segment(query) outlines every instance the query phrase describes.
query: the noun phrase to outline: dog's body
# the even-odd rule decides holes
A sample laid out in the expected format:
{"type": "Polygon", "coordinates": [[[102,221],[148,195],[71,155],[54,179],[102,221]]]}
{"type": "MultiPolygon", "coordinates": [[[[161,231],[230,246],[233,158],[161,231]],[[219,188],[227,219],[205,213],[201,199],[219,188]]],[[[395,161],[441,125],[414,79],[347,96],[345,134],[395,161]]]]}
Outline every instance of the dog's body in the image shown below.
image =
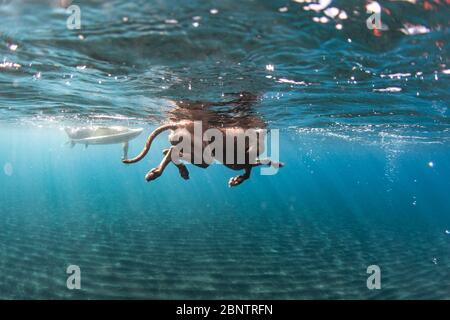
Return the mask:
{"type": "Polygon", "coordinates": [[[129,160],[123,160],[124,163],[134,163],[144,158],[150,149],[153,140],[161,133],[167,130],[171,130],[169,137],[172,147],[163,151],[164,157],[158,166],[148,172],[145,178],[149,181],[156,179],[161,175],[168,164],[172,162],[176,165],[182,178],[189,179],[189,173],[185,165],[179,161],[174,161],[174,157],[183,160],[202,168],[207,168],[213,160],[217,160],[232,170],[245,170],[244,174],[229,179],[229,186],[236,186],[249,178],[253,167],[265,164],[280,168],[282,164],[271,160],[257,158],[264,152],[265,122],[259,117],[248,114],[249,108],[256,100],[256,96],[245,92],[239,94],[239,98],[231,101],[215,103],[207,102],[194,102],[186,101],[177,103],[177,107],[169,113],[169,123],[159,127],[150,134],[142,151],[137,157],[129,160]],[[204,152],[211,144],[211,140],[196,140],[208,133],[211,128],[222,137],[223,147],[221,157],[217,157],[218,149],[211,152],[207,158],[204,152]],[[232,110],[223,111],[213,110],[212,107],[223,107],[226,106],[234,106],[232,110]],[[189,141],[188,151],[184,148],[180,149],[179,146],[182,141],[189,141]],[[248,131],[254,132],[254,139],[249,139],[248,131]],[[243,141],[242,149],[238,145],[238,141],[243,141]],[[228,138],[233,140],[227,144],[226,142],[228,138]],[[233,147],[230,155],[230,143],[233,147]]]}

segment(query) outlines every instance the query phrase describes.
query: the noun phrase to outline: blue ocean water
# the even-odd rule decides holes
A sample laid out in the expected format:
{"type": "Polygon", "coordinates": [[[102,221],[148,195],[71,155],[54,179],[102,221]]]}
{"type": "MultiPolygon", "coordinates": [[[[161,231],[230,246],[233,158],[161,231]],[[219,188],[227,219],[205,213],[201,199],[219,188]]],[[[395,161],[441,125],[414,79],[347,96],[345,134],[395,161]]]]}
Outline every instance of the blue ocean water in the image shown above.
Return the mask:
{"type": "MultiPolygon", "coordinates": [[[[210,299],[230,298],[249,299],[450,299],[450,155],[448,22],[449,8],[445,1],[379,1],[383,30],[367,29],[366,1],[145,1],[10,1],[0,1],[0,254],[0,299],[103,299],[107,298],[210,299]],[[96,125],[119,125],[144,128],[144,133],[130,143],[130,156],[139,153],[149,133],[166,120],[175,100],[224,101],[226,92],[252,92],[259,98],[241,117],[260,117],[270,129],[280,129],[280,160],[286,164],[276,175],[264,176],[256,170],[247,182],[230,189],[227,180],[238,173],[217,164],[205,170],[189,165],[190,180],[182,180],[172,164],[159,179],[148,183],[143,179],[146,172],[158,164],[167,145],[167,132],[158,137],[144,161],[126,167],[121,161],[121,145],[69,146],[65,127],[96,125]],[[68,265],[78,265],[81,270],[81,290],[69,290],[66,285],[68,265]],[[81,29],[68,29],[66,6],[78,5],[81,11],[81,29]],[[381,268],[381,290],[369,290],[366,284],[370,264],[381,268]]],[[[232,110],[221,110],[220,116],[237,116],[232,110]]]]}

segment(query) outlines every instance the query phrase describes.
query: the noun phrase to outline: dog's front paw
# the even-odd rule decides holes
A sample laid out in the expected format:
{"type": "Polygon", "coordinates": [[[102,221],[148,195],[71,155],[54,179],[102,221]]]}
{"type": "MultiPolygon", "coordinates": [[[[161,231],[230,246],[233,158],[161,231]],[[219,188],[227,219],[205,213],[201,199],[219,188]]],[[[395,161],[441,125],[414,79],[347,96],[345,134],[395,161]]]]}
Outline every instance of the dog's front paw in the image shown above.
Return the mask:
{"type": "Polygon", "coordinates": [[[233,187],[238,185],[242,183],[245,179],[241,176],[238,176],[230,178],[229,182],[228,183],[229,187],[233,187]]]}
{"type": "Polygon", "coordinates": [[[161,174],[161,170],[159,168],[155,168],[150,171],[149,171],[145,177],[145,180],[148,182],[154,180],[160,176],[161,174]]]}
{"type": "Polygon", "coordinates": [[[184,167],[185,168],[180,168],[179,171],[180,175],[183,179],[188,180],[189,178],[189,171],[184,167]]]}

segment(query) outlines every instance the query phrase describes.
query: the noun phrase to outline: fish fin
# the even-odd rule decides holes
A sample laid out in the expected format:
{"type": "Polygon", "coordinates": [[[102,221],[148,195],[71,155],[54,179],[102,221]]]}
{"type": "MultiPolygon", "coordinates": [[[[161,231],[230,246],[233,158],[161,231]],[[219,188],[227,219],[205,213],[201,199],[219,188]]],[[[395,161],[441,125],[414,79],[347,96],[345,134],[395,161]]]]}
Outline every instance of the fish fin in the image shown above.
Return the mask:
{"type": "Polygon", "coordinates": [[[124,142],[123,145],[123,155],[122,160],[124,160],[128,158],[129,143],[128,142],[124,142]]]}

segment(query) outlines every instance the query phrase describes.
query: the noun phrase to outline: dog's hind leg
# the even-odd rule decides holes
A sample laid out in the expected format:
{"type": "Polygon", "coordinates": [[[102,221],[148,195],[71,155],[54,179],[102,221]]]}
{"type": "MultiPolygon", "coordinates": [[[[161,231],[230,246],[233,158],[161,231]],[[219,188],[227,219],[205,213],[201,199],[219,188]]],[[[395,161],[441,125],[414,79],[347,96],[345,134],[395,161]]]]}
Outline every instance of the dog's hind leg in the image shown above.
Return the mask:
{"type": "MultiPolygon", "coordinates": [[[[186,166],[182,163],[176,164],[176,163],[172,161],[174,164],[178,169],[180,175],[183,179],[188,180],[189,178],[189,172],[186,166]]],[[[165,156],[171,150],[169,149],[166,149],[162,151],[165,156]]]]}
{"type": "Polygon", "coordinates": [[[252,167],[250,166],[249,166],[244,169],[245,171],[243,175],[236,176],[231,178],[230,179],[228,183],[229,187],[233,187],[238,185],[245,181],[245,180],[249,179],[251,172],[252,167]]]}
{"type": "Polygon", "coordinates": [[[161,175],[167,166],[172,160],[171,158],[172,152],[174,147],[172,147],[166,152],[164,157],[158,166],[152,169],[147,173],[145,177],[146,181],[151,181],[161,176],[161,175]]]}
{"type": "Polygon", "coordinates": [[[258,166],[265,165],[271,166],[275,168],[280,168],[284,166],[284,163],[275,161],[272,160],[267,158],[268,159],[258,159],[254,165],[253,165],[254,167],[258,166]]]}

